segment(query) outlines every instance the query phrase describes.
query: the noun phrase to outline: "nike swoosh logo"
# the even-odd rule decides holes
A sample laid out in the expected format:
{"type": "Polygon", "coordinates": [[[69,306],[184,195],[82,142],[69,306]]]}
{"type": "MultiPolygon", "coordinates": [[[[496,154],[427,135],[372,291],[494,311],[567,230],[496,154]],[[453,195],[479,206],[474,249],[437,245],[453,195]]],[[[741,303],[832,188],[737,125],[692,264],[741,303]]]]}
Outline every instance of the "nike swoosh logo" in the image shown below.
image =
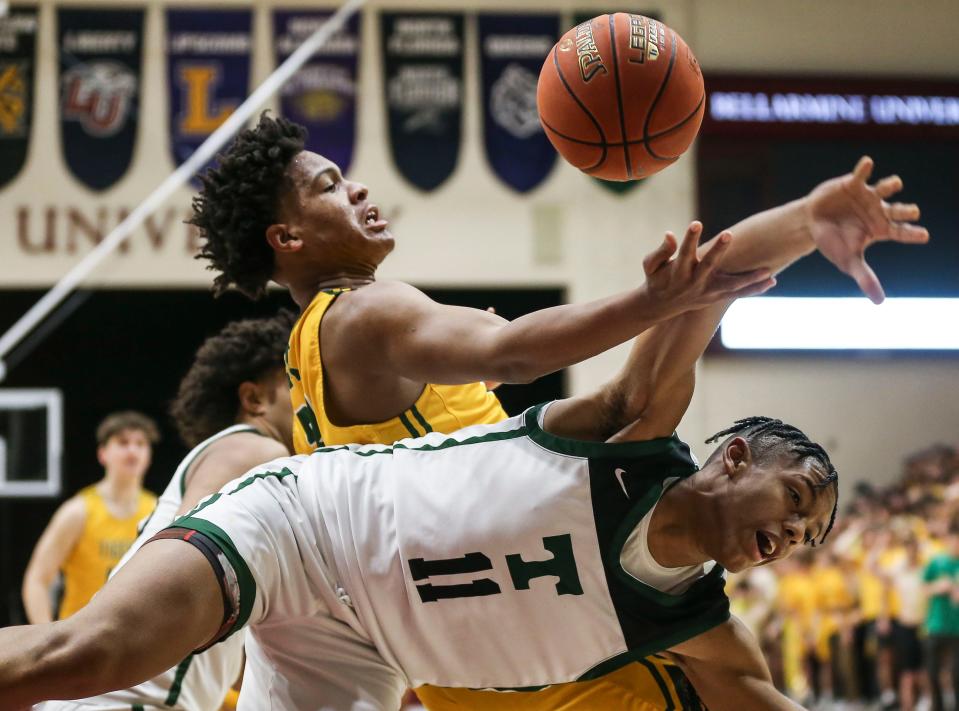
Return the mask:
{"type": "Polygon", "coordinates": [[[624,493],[628,500],[629,495],[624,483],[623,479],[623,475],[627,473],[622,468],[617,468],[613,471],[624,493]]]}

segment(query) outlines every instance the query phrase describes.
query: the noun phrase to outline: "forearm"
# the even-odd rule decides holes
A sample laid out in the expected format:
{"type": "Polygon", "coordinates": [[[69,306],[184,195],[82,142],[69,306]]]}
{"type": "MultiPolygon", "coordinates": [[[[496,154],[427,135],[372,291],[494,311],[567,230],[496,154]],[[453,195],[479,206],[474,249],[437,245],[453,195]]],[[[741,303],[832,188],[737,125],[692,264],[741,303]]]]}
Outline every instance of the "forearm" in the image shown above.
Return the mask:
{"type": "Polygon", "coordinates": [[[692,684],[710,711],[741,711],[741,709],[760,709],[771,711],[800,711],[804,708],[793,701],[776,689],[771,680],[748,677],[735,677],[707,682],[693,672],[689,677],[692,684]]]}
{"type": "Polygon", "coordinates": [[[0,628],[0,711],[11,709],[29,708],[31,704],[53,698],[62,699],[87,696],[85,681],[92,679],[98,659],[72,660],[64,652],[70,646],[68,630],[64,630],[65,622],[0,628]]]}
{"type": "Polygon", "coordinates": [[[47,623],[53,621],[53,613],[50,592],[50,586],[38,575],[27,569],[22,588],[22,599],[28,621],[33,624],[47,623]]]}
{"type": "MultiPolygon", "coordinates": [[[[728,228],[734,238],[720,263],[720,268],[727,272],[740,272],[767,267],[774,275],[816,249],[808,227],[806,198],[801,198],[751,216],[728,228]]],[[[716,237],[700,247],[700,253],[704,252],[716,237]]]]}

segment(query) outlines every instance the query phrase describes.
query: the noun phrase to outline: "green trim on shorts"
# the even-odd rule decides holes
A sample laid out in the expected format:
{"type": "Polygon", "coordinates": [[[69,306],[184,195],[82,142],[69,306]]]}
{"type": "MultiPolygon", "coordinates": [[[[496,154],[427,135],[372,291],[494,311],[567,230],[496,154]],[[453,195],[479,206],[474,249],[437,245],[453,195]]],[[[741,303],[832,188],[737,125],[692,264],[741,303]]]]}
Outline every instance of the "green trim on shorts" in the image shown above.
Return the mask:
{"type": "Polygon", "coordinates": [[[410,411],[414,417],[423,428],[426,433],[429,433],[433,431],[433,429],[426,419],[420,412],[414,404],[410,409],[410,411]]]}
{"type": "Polygon", "coordinates": [[[174,680],[171,686],[167,697],[163,703],[169,707],[175,705],[180,695],[184,678],[194,659],[195,655],[191,654],[180,663],[176,669],[174,680]]]}
{"type": "Polygon", "coordinates": [[[256,596],[256,584],[248,566],[239,553],[228,534],[216,525],[209,521],[188,515],[177,520],[171,527],[192,529],[202,533],[215,543],[234,569],[240,590],[238,616],[232,628],[217,641],[223,641],[246,624],[252,611],[256,596]]]}
{"type": "Polygon", "coordinates": [[[410,434],[412,437],[416,438],[422,436],[420,432],[411,424],[410,420],[406,417],[405,413],[401,413],[399,416],[400,421],[410,434]]]}
{"type": "Polygon", "coordinates": [[[352,445],[340,445],[317,449],[312,452],[310,456],[332,452],[347,450],[357,456],[366,457],[383,454],[392,454],[394,450],[417,451],[436,451],[443,450],[458,446],[463,446],[486,442],[500,441],[527,436],[528,432],[526,428],[522,426],[514,430],[500,431],[468,438],[464,440],[458,440],[451,438],[443,441],[438,444],[426,444],[419,446],[409,446],[399,443],[378,449],[373,448],[381,445],[364,445],[360,448],[350,449],[352,445]]]}

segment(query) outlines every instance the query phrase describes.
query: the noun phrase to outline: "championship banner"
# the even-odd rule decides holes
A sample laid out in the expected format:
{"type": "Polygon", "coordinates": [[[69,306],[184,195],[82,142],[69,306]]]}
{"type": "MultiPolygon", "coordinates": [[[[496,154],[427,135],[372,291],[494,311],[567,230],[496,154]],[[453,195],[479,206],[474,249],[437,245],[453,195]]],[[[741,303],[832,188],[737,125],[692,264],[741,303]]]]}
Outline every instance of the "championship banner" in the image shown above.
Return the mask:
{"type": "MultiPolygon", "coordinates": [[[[617,194],[624,194],[638,187],[645,179],[625,181],[610,181],[597,178],[591,178],[605,188],[617,194]]],[[[574,24],[577,25],[604,13],[602,12],[593,11],[591,12],[579,12],[574,15],[574,24]]],[[[619,10],[617,11],[630,12],[646,16],[656,20],[662,20],[658,13],[641,10],[619,10]]],[[[608,10],[607,13],[614,13],[618,10],[608,10]]]]}
{"type": "Polygon", "coordinates": [[[167,61],[169,92],[171,145],[174,162],[178,167],[215,131],[248,96],[252,45],[251,28],[251,12],[247,10],[192,10],[171,9],[166,12],[167,28],[167,61]]]}
{"type": "Polygon", "coordinates": [[[8,15],[0,18],[0,189],[17,176],[24,165],[31,133],[33,87],[35,80],[35,55],[37,24],[37,8],[12,7],[8,15]]]}
{"type": "Polygon", "coordinates": [[[93,190],[103,190],[115,184],[126,172],[132,160],[138,125],[144,14],[143,10],[103,10],[88,8],[58,8],[60,116],[61,135],[66,165],[76,178],[93,190]]]}
{"type": "Polygon", "coordinates": [[[529,192],[544,180],[554,165],[556,153],[540,124],[536,101],[537,81],[542,64],[560,35],[559,15],[479,14],[479,32],[484,112],[484,135],[487,158],[495,174],[509,186],[521,193],[529,192]]]}
{"type": "MultiPolygon", "coordinates": [[[[280,93],[280,111],[282,115],[307,127],[309,132],[306,148],[336,162],[343,174],[347,173],[353,157],[356,129],[356,97],[358,52],[360,44],[360,15],[354,13],[343,28],[315,53],[314,57],[293,75],[283,86],[280,93]]],[[[274,22],[276,58],[279,65],[306,39],[329,19],[332,13],[304,11],[274,11],[274,22]]]]}
{"type": "Polygon", "coordinates": [[[399,171],[414,185],[424,191],[431,191],[443,183],[452,173],[456,165],[460,148],[463,95],[464,19],[460,13],[400,13],[384,12],[381,16],[382,49],[391,151],[399,171]]]}

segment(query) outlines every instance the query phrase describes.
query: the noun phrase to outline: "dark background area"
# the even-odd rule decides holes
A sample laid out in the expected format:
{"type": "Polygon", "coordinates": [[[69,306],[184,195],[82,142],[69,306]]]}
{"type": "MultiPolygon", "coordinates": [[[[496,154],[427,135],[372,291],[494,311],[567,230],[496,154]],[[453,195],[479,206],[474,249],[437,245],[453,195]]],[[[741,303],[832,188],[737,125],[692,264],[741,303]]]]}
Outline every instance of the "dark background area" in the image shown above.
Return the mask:
{"type": "MultiPolygon", "coordinates": [[[[69,496],[103,476],[95,456],[95,428],[103,417],[118,409],[137,409],[158,420],[163,439],[155,448],[144,486],[159,494],[187,450],[176,434],[166,409],[201,342],[233,319],[270,315],[281,307],[296,309],[286,292],[274,291],[256,304],[233,292],[215,301],[207,290],[95,290],[78,292],[57,313],[13,351],[6,361],[9,371],[0,388],[55,387],[62,391],[64,403],[64,452],[62,464],[62,496],[58,499],[0,499],[0,626],[24,622],[19,592],[23,573],[35,543],[57,507],[69,496]]],[[[563,303],[562,289],[424,289],[430,296],[441,302],[478,308],[495,307],[498,314],[510,320],[531,311],[563,303]]],[[[562,371],[525,386],[502,386],[497,392],[508,414],[517,414],[530,405],[564,395],[565,377],[562,371]]],[[[44,294],[38,291],[0,291],[0,334],[4,331],[44,294]]]]}

